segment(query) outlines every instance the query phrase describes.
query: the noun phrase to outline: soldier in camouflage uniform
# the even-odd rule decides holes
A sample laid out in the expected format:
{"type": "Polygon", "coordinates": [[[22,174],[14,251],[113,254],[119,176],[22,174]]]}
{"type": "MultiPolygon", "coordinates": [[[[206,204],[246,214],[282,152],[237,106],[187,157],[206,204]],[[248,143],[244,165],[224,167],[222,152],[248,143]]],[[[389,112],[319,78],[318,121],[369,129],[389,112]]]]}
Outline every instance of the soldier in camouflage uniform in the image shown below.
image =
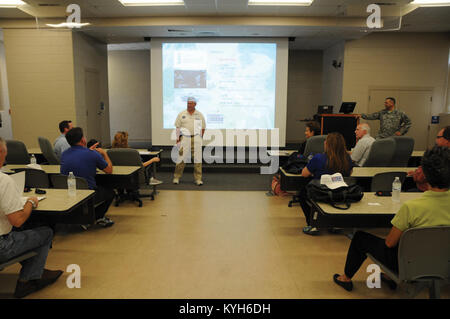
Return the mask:
{"type": "Polygon", "coordinates": [[[411,121],[407,115],[403,112],[395,109],[395,99],[391,97],[387,97],[384,103],[385,107],[384,110],[370,114],[361,114],[361,118],[368,120],[380,120],[380,129],[376,138],[376,139],[385,138],[395,135],[400,136],[406,134],[411,126],[411,121]]]}

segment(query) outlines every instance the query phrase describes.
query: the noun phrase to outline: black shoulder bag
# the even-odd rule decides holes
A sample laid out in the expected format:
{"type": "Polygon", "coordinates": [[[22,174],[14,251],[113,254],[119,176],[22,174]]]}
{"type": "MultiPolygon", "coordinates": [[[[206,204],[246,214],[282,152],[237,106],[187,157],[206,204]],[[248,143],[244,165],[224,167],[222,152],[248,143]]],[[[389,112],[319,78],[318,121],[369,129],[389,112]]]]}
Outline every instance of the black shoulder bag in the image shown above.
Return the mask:
{"type": "Polygon", "coordinates": [[[349,182],[347,187],[340,187],[336,189],[329,189],[326,185],[320,184],[320,180],[315,179],[308,183],[306,187],[308,198],[315,201],[320,202],[328,203],[337,209],[346,210],[350,208],[352,202],[357,202],[361,200],[363,196],[362,188],[358,185],[353,183],[349,184],[349,182]],[[341,207],[337,205],[345,205],[345,207],[341,207]]]}

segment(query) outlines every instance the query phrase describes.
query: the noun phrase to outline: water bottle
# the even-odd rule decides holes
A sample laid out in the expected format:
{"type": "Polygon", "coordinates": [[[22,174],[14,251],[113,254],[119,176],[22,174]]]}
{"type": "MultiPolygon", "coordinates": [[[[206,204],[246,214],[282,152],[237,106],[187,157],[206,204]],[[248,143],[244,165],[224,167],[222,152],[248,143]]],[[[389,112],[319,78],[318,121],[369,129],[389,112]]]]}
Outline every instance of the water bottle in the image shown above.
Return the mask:
{"type": "Polygon", "coordinates": [[[397,203],[400,202],[401,183],[401,182],[399,178],[400,177],[395,177],[395,179],[392,185],[392,201],[397,203]]]}
{"type": "Polygon", "coordinates": [[[68,189],[68,195],[71,196],[75,196],[76,194],[76,180],[74,175],[73,172],[70,172],[68,178],[67,177],[68,189]]]}
{"type": "Polygon", "coordinates": [[[31,157],[30,161],[32,165],[33,164],[37,164],[37,162],[36,158],[34,154],[32,154],[31,157]]]}

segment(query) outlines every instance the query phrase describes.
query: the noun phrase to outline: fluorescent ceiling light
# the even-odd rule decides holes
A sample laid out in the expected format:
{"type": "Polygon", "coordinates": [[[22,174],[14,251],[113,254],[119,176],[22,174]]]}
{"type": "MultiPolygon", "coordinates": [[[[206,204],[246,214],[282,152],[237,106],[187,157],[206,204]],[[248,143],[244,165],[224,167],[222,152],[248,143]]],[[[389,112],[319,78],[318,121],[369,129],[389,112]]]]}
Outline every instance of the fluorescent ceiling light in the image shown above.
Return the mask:
{"type": "Polygon", "coordinates": [[[450,6],[450,1],[446,0],[415,0],[411,2],[411,4],[416,5],[418,5],[422,7],[430,6],[431,7],[446,6],[450,6]]]}
{"type": "Polygon", "coordinates": [[[22,5],[23,5],[27,4],[20,0],[0,0],[0,8],[15,8],[22,5]]]}
{"type": "Polygon", "coordinates": [[[255,5],[274,6],[310,6],[314,0],[249,0],[247,5],[255,5]]]}
{"type": "Polygon", "coordinates": [[[118,0],[125,6],[161,6],[180,5],[184,5],[184,0],[118,0]]]}
{"type": "Polygon", "coordinates": [[[58,28],[66,27],[71,28],[79,28],[88,25],[90,25],[90,23],[79,23],[69,22],[71,23],[63,22],[65,23],[53,24],[45,24],[48,26],[58,28]]]}

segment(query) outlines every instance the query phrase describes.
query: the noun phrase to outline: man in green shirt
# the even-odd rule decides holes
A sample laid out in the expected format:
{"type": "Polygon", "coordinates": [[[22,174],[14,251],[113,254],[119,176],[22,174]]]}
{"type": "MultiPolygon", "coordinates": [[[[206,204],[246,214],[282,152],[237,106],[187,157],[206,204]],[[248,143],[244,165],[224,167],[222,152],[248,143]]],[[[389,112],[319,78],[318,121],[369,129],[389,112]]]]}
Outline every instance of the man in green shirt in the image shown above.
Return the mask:
{"type": "MultiPolygon", "coordinates": [[[[434,226],[450,225],[450,193],[449,189],[450,185],[450,148],[436,146],[431,150],[427,151],[423,157],[421,165],[427,181],[429,185],[428,190],[419,198],[405,202],[392,220],[391,222],[393,226],[386,239],[383,239],[368,233],[359,231],[355,233],[348,251],[344,275],[335,274],[333,278],[334,282],[348,291],[353,290],[353,285],[351,279],[361,266],[366,258],[366,254],[369,253],[393,271],[398,273],[398,243],[404,231],[410,228],[434,226]]],[[[384,275],[380,278],[387,283],[391,288],[395,289],[395,283],[384,275]]]]}
{"type": "Polygon", "coordinates": [[[361,114],[361,118],[368,120],[380,120],[380,128],[376,139],[385,138],[396,135],[396,136],[400,136],[406,134],[412,125],[411,121],[407,115],[403,112],[399,110],[395,109],[395,98],[391,97],[386,98],[384,103],[385,109],[381,111],[370,114],[361,114]]]}

